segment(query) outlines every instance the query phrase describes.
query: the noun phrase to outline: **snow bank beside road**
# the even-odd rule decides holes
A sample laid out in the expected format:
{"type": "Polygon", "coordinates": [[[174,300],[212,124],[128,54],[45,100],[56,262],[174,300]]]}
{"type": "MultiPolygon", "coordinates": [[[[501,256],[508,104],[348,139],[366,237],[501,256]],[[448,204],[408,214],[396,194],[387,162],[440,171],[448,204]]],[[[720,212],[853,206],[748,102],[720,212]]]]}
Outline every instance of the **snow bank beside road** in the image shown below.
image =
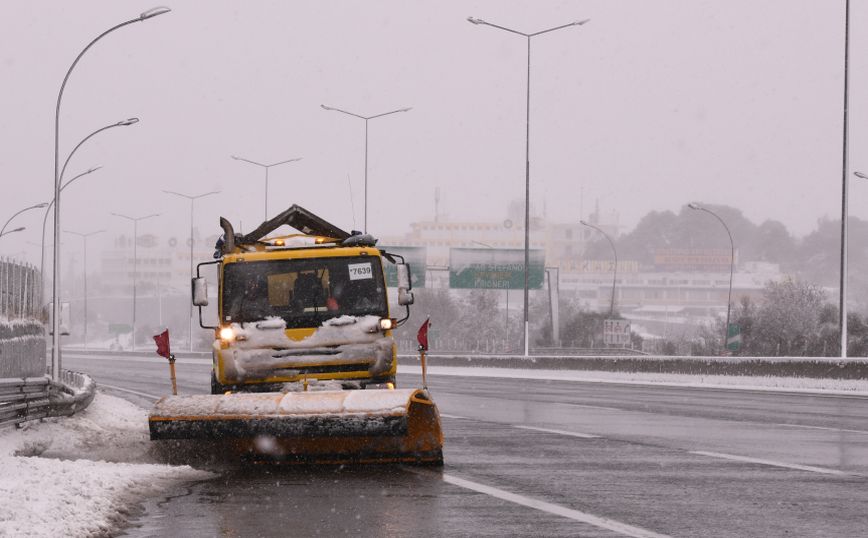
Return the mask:
{"type": "Polygon", "coordinates": [[[183,466],[172,466],[152,463],[153,459],[148,454],[147,412],[124,400],[98,393],[91,405],[84,411],[72,417],[29,423],[22,429],[0,429],[0,536],[83,536],[104,535],[123,524],[133,506],[147,496],[159,493],[179,482],[209,478],[212,474],[183,466]]]}

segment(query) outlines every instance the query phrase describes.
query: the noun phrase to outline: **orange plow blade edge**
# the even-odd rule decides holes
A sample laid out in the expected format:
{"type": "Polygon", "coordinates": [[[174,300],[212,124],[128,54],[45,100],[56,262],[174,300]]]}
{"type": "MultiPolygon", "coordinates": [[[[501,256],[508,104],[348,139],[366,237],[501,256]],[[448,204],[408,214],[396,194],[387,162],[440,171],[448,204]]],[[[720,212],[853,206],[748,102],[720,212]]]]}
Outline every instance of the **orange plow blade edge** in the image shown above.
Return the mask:
{"type": "Polygon", "coordinates": [[[150,438],[155,441],[179,440],[226,445],[243,455],[294,463],[413,463],[442,464],[443,438],[439,412],[427,391],[418,389],[385,390],[380,389],[269,393],[234,393],[219,395],[166,396],[157,402],[149,415],[150,438]]]}

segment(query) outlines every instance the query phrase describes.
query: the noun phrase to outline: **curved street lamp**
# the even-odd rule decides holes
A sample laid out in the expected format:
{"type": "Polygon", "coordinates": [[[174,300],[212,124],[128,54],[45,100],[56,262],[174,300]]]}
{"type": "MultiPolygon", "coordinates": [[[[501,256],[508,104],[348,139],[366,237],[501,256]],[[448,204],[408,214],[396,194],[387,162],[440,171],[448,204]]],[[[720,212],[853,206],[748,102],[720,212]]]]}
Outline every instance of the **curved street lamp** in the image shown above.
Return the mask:
{"type": "Polygon", "coordinates": [[[265,180],[264,203],[264,221],[268,220],[268,192],[269,170],[272,167],[301,160],[302,157],[295,158],[282,161],[271,164],[265,164],[233,155],[230,155],[232,159],[245,162],[259,166],[265,169],[265,180]]]}
{"type": "Polygon", "coordinates": [[[367,233],[368,229],[368,202],[368,124],[369,120],[389,115],[412,110],[412,107],[406,107],[370,116],[365,116],[334,107],[321,104],[321,108],[328,111],[334,111],[338,112],[361,119],[365,121],[365,164],[364,187],[364,232],[367,233]]]}
{"type": "Polygon", "coordinates": [[[11,216],[6,222],[0,230],[0,235],[1,237],[6,228],[13,219],[20,214],[32,209],[43,208],[47,206],[47,203],[40,203],[25,208],[20,210],[11,216]]]}
{"type": "Polygon", "coordinates": [[[147,20],[170,11],[169,7],[156,7],[142,13],[137,17],[118,24],[103,32],[89,42],[76,57],[68,69],[61,84],[58,94],[55,113],[54,154],[54,247],[52,297],[52,379],[59,379],[60,373],[60,330],[59,315],[60,309],[58,289],[60,270],[60,202],[61,176],[59,168],[59,141],[60,111],[64,89],[72,72],[85,53],[97,42],[110,33],[127,25],[147,20]]]}
{"type": "Polygon", "coordinates": [[[614,243],[608,234],[598,227],[583,220],[580,220],[580,224],[591,228],[597,231],[603,235],[609,243],[613,251],[614,261],[613,279],[610,308],[610,319],[614,316],[616,292],[617,271],[618,261],[617,252],[614,243]]]}
{"type": "Polygon", "coordinates": [[[530,52],[531,38],[539,35],[574,26],[580,26],[587,23],[589,19],[573,22],[533,33],[526,33],[491,23],[478,18],[468,17],[467,21],[475,25],[483,25],[488,26],[525,37],[527,44],[526,126],[526,133],[525,208],[525,235],[524,292],[524,355],[529,356],[529,291],[528,287],[529,271],[529,265],[530,191],[529,131],[530,117],[530,52]]]}
{"type": "Polygon", "coordinates": [[[730,268],[729,289],[728,294],[726,323],[724,331],[723,348],[725,351],[727,348],[727,341],[729,334],[732,288],[734,264],[734,243],[730,230],[722,218],[714,212],[709,209],[694,203],[689,203],[688,206],[690,209],[703,211],[712,215],[722,224],[728,235],[731,245],[730,268]]]}
{"type": "MultiPolygon", "coordinates": [[[[194,213],[194,203],[196,199],[215,194],[218,194],[222,191],[212,191],[193,196],[194,195],[187,195],[172,191],[163,190],[164,193],[170,194],[185,198],[190,201],[190,274],[191,282],[194,275],[194,262],[193,260],[194,246],[193,225],[194,221],[193,217],[194,213]]],[[[193,352],[193,337],[194,315],[193,305],[190,301],[189,345],[189,350],[193,352]]]]}

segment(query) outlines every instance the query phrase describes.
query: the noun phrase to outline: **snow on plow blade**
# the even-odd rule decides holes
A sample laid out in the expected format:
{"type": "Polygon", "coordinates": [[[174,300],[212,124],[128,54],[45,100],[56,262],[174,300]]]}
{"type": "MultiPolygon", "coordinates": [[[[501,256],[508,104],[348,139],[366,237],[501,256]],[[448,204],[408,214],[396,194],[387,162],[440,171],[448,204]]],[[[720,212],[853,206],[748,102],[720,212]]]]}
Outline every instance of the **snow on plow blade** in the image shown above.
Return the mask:
{"type": "Polygon", "coordinates": [[[416,389],[384,390],[347,390],[279,393],[236,393],[221,395],[168,396],[158,401],[149,415],[150,440],[194,440],[225,443],[244,453],[268,458],[305,463],[368,463],[393,462],[442,463],[442,433],[439,414],[427,391],[416,389]]]}

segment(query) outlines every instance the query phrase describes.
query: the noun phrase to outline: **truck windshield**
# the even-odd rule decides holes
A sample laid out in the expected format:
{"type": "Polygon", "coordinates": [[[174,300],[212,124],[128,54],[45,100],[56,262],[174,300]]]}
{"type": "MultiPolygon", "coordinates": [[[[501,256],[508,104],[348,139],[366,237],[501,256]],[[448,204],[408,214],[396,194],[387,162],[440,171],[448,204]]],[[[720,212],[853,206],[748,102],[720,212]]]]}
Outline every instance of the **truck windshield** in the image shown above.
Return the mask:
{"type": "Polygon", "coordinates": [[[388,316],[386,292],[380,260],[375,257],[329,257],[325,258],[239,262],[224,265],[224,272],[222,306],[222,319],[226,322],[245,322],[261,320],[271,315],[284,318],[288,327],[316,327],[327,319],[344,315],[367,315],[388,316]]]}

